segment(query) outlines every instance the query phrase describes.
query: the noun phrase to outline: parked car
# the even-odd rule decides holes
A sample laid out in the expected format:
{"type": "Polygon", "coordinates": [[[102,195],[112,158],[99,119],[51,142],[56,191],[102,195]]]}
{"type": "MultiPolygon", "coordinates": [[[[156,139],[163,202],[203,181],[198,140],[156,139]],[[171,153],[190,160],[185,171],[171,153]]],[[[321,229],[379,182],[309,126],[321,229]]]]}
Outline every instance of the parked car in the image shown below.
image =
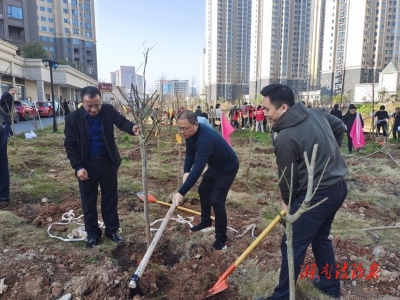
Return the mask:
{"type": "MultiPolygon", "coordinates": [[[[20,118],[18,112],[16,108],[14,108],[13,121],[14,123],[18,123],[20,120],[20,118]]],[[[0,115],[0,124],[3,124],[4,122],[4,121],[1,114],[0,115]]]]}
{"type": "Polygon", "coordinates": [[[32,103],[27,100],[17,100],[19,101],[14,101],[14,106],[15,108],[18,112],[19,118],[23,120],[28,120],[34,118],[38,118],[38,113],[33,103],[32,103]]]}
{"type": "Polygon", "coordinates": [[[43,117],[49,117],[53,116],[54,112],[54,110],[50,102],[36,102],[36,103],[38,110],[40,116],[43,117]]]}

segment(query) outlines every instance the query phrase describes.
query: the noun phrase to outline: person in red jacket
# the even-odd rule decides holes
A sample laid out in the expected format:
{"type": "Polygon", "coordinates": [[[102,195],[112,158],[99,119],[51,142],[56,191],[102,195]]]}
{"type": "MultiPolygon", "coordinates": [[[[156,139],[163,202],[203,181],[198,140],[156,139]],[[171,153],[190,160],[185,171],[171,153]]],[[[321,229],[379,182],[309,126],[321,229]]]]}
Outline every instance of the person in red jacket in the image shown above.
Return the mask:
{"type": "Polygon", "coordinates": [[[235,128],[239,128],[239,124],[238,119],[239,119],[240,109],[236,109],[236,110],[233,114],[232,121],[233,119],[233,125],[235,128]]]}
{"type": "Polygon", "coordinates": [[[248,109],[249,127],[250,128],[251,128],[253,124],[254,110],[253,106],[251,104],[248,109]]]}
{"type": "Polygon", "coordinates": [[[260,127],[263,134],[264,132],[264,128],[263,124],[264,118],[264,112],[261,106],[262,105],[258,105],[255,115],[256,119],[256,130],[254,131],[258,132],[258,127],[260,127]]]}

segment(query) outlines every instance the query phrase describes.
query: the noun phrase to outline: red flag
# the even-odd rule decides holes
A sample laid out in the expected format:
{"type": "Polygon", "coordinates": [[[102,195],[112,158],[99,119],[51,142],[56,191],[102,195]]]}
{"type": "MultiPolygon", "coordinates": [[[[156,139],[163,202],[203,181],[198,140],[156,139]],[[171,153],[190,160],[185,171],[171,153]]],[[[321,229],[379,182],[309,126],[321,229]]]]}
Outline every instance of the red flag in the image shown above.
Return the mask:
{"type": "Polygon", "coordinates": [[[234,129],[223,113],[221,116],[221,127],[223,139],[224,138],[227,142],[231,147],[230,135],[233,131],[234,133],[234,129]]]}

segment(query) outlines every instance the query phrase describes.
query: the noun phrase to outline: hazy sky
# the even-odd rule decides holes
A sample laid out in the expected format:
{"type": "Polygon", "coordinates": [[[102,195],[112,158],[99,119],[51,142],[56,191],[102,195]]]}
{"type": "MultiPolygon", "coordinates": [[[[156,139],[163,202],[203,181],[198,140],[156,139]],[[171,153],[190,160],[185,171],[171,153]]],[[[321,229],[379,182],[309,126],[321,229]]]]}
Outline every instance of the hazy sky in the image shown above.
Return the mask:
{"type": "MultiPolygon", "coordinates": [[[[98,78],[110,82],[109,72],[117,70],[120,65],[133,66],[137,67],[144,62],[143,51],[143,42],[148,47],[156,45],[150,52],[146,72],[147,87],[154,88],[155,82],[163,75],[168,79],[189,80],[190,85],[193,77],[195,78],[195,87],[200,88],[201,56],[202,50],[205,46],[205,0],[115,0],[111,1],[101,0],[95,0],[96,21],[98,78]]],[[[144,67],[141,67],[137,73],[142,75],[144,67]]]]}

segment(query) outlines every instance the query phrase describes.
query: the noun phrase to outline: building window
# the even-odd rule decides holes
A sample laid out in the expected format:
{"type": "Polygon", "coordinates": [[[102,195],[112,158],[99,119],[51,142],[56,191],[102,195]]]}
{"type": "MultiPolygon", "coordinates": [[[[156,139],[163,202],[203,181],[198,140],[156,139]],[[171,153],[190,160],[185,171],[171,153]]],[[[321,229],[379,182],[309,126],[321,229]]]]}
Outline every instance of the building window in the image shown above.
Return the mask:
{"type": "Polygon", "coordinates": [[[47,41],[48,39],[48,38],[44,36],[40,37],[42,38],[42,41],[47,41]]]}
{"type": "Polygon", "coordinates": [[[90,20],[91,19],[91,15],[86,13],[84,14],[84,18],[90,20]]]}
{"type": "Polygon", "coordinates": [[[88,42],[87,40],[86,44],[86,48],[87,47],[91,48],[92,46],[92,42],[88,42]]]}
{"type": "Polygon", "coordinates": [[[64,13],[68,14],[68,9],[65,9],[64,7],[63,12],[64,13]]]}
{"type": "Polygon", "coordinates": [[[45,7],[41,6],[40,7],[40,11],[45,11],[46,10],[45,7]]]}
{"type": "Polygon", "coordinates": [[[53,13],[52,8],[47,8],[47,12],[50,13],[52,13],[52,11],[53,13]]]}
{"type": "Polygon", "coordinates": [[[48,47],[46,46],[43,47],[47,53],[48,50],[48,47]]]}
{"type": "Polygon", "coordinates": [[[46,17],[42,16],[41,17],[41,21],[46,21],[46,17]]]}
{"type": "Polygon", "coordinates": [[[54,38],[53,37],[49,37],[49,42],[54,42],[54,38]]]}
{"type": "Polygon", "coordinates": [[[47,0],[48,3],[52,3],[52,0],[47,0]]]}
{"type": "Polygon", "coordinates": [[[9,18],[21,19],[22,21],[23,17],[22,7],[17,7],[9,5],[7,7],[7,13],[9,18]]]}
{"type": "Polygon", "coordinates": [[[79,39],[75,39],[74,37],[73,42],[73,44],[78,45],[80,44],[80,40],[79,39]]]}
{"type": "Polygon", "coordinates": [[[54,52],[55,51],[54,47],[49,47],[49,51],[54,52]]]}
{"type": "Polygon", "coordinates": [[[64,33],[69,33],[69,29],[68,28],[64,28],[64,33]]]}
{"type": "Polygon", "coordinates": [[[54,33],[54,28],[50,27],[49,28],[49,32],[54,33]]]}
{"type": "Polygon", "coordinates": [[[85,23],[85,28],[87,29],[91,29],[91,23],[85,23]]]}
{"type": "Polygon", "coordinates": [[[42,31],[47,31],[47,27],[43,26],[41,28],[42,31]]]}
{"type": "Polygon", "coordinates": [[[77,0],[71,0],[71,5],[73,6],[77,6],[77,0]]]}
{"type": "Polygon", "coordinates": [[[68,19],[66,18],[64,18],[64,23],[68,23],[68,19]]]}
{"type": "Polygon", "coordinates": [[[86,32],[86,37],[90,37],[91,38],[92,37],[92,33],[90,32],[86,32]]]}
{"type": "Polygon", "coordinates": [[[70,38],[65,38],[65,42],[68,43],[70,43],[70,38]]]}
{"type": "Polygon", "coordinates": [[[53,18],[48,18],[48,22],[50,23],[54,23],[54,22],[53,18]]]}
{"type": "Polygon", "coordinates": [[[79,34],[79,29],[73,29],[73,34],[79,34]]]}
{"type": "Polygon", "coordinates": [[[77,16],[78,16],[78,10],[76,9],[72,9],[72,15],[77,16]]]}
{"type": "Polygon", "coordinates": [[[66,4],[67,2],[67,0],[63,0],[63,3],[66,4]]]}
{"type": "Polygon", "coordinates": [[[90,11],[90,5],[88,4],[84,4],[84,10],[86,11],[90,11]]]}
{"type": "Polygon", "coordinates": [[[70,48],[66,47],[68,48],[65,48],[65,52],[70,52],[70,48]]]}
{"type": "Polygon", "coordinates": [[[73,25],[78,26],[78,20],[77,19],[73,19],[72,22],[73,25]]]}

